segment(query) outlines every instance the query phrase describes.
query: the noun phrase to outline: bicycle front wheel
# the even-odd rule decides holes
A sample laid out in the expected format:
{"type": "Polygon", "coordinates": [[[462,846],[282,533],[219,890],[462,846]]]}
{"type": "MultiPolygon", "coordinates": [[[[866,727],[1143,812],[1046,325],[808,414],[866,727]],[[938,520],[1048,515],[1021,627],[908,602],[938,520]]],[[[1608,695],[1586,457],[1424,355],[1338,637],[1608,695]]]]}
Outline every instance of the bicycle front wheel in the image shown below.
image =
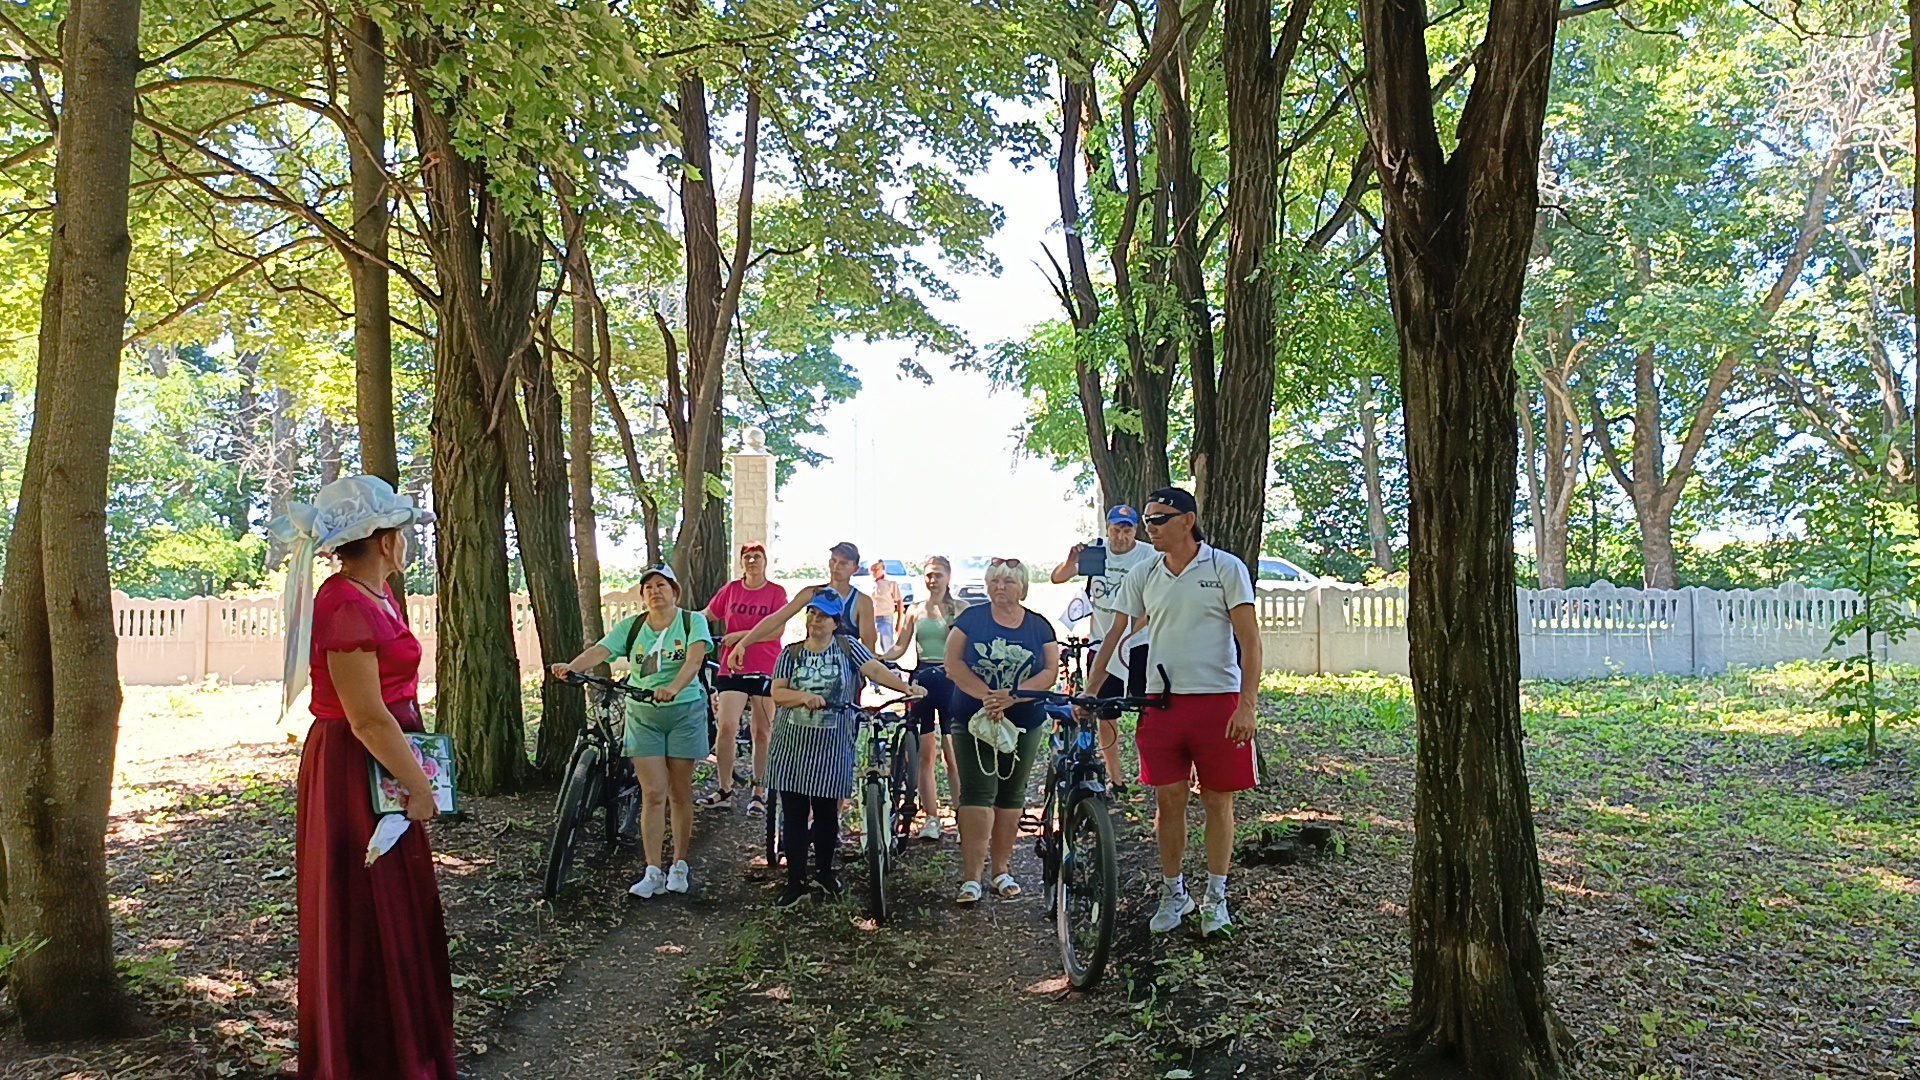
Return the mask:
{"type": "Polygon", "coordinates": [[[885,922],[889,914],[886,889],[891,847],[890,816],[884,787],[877,778],[866,782],[863,789],[865,848],[870,914],[878,921],[885,922]]]}
{"type": "Polygon", "coordinates": [[[912,835],[912,825],[919,801],[918,786],[919,764],[919,735],[908,726],[897,729],[894,752],[890,755],[891,769],[890,782],[894,851],[901,851],[912,835]]]}
{"type": "Polygon", "coordinates": [[[599,750],[591,745],[583,745],[576,751],[556,804],[555,820],[550,838],[543,881],[543,896],[550,900],[556,897],[564,885],[571,866],[573,852],[581,827],[592,812],[593,795],[600,772],[599,750]]]}
{"type": "Polygon", "coordinates": [[[1054,894],[1057,929],[1065,970],[1074,988],[1087,989],[1098,983],[1104,971],[1111,945],[1118,891],[1117,855],[1114,828],[1108,806],[1102,798],[1085,796],[1072,799],[1064,813],[1060,838],[1060,868],[1054,894]]]}

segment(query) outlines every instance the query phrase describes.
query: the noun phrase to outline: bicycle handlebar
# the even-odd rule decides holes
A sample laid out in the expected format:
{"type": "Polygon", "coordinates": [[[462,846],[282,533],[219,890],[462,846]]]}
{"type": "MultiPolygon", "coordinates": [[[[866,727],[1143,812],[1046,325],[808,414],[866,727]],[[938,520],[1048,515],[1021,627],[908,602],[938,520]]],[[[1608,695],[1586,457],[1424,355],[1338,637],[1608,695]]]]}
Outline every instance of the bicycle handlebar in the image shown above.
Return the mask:
{"type": "Polygon", "coordinates": [[[621,681],[587,672],[570,671],[561,681],[577,685],[594,685],[636,699],[650,702],[654,701],[652,688],[636,687],[621,681]]]}
{"type": "Polygon", "coordinates": [[[1143,696],[1126,695],[1115,697],[1104,697],[1063,694],[1051,691],[1013,690],[1012,695],[1018,698],[1053,704],[1063,704],[1087,709],[1095,714],[1111,718],[1125,711],[1140,711],[1148,707],[1167,708],[1171,702],[1170,681],[1163,665],[1156,665],[1163,686],[1159,693],[1143,696]]]}

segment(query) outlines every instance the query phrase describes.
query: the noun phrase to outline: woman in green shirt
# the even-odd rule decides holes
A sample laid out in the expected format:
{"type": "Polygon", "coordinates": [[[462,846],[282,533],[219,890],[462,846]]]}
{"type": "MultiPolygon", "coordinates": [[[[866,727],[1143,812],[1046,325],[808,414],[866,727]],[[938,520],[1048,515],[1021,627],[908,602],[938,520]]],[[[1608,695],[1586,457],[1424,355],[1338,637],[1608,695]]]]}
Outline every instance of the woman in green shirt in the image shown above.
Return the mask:
{"type": "Polygon", "coordinates": [[[642,793],[641,833],[648,869],[629,891],[645,899],[664,891],[687,893],[693,818],[692,780],[695,764],[708,755],[707,693],[698,676],[715,643],[704,614],[679,608],[680,586],[671,568],[663,565],[647,569],[639,584],[646,612],[623,619],[606,636],[570,662],[553,664],[551,671],[558,679],[575,670],[588,670],[612,659],[629,659],[631,685],[651,691],[651,701],[628,698],[623,751],[632,758],[642,793]],[[664,833],[670,820],[676,859],[669,872],[662,873],[664,833]]]}
{"type": "Polygon", "coordinates": [[[952,739],[953,713],[951,703],[952,686],[944,671],[946,639],[952,620],[968,606],[950,593],[951,567],[947,557],[931,556],[922,564],[928,599],[910,608],[894,645],[880,658],[890,662],[902,657],[911,642],[917,654],[913,682],[928,689],[927,695],[913,703],[909,716],[920,736],[918,788],[925,820],[919,834],[922,839],[939,840],[941,833],[941,814],[935,777],[936,745],[945,762],[950,785],[957,775],[952,739]]]}

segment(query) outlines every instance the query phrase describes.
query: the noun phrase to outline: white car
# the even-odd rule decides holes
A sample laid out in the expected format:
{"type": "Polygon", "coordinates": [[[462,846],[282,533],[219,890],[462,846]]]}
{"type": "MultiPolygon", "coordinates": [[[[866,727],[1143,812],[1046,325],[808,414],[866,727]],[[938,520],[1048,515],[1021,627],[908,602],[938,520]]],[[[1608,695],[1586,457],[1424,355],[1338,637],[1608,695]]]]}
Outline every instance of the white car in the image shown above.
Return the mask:
{"type": "Polygon", "coordinates": [[[953,570],[949,588],[956,597],[970,604],[988,601],[984,583],[984,575],[992,560],[988,556],[973,555],[960,557],[952,560],[953,570]]]}
{"type": "Polygon", "coordinates": [[[1262,556],[1258,560],[1257,581],[1309,587],[1326,583],[1326,579],[1303,568],[1289,560],[1277,557],[1262,556]]]}

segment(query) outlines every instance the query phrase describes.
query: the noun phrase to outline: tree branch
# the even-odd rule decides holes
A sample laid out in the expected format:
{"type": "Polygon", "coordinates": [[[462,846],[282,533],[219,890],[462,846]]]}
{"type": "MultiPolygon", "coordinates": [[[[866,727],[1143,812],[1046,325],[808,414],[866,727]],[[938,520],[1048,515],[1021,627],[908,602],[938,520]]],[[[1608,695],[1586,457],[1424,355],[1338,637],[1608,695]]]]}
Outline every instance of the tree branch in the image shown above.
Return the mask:
{"type": "Polygon", "coordinates": [[[173,50],[159,57],[144,62],[140,65],[143,70],[167,64],[202,44],[259,14],[272,10],[272,4],[261,4],[241,14],[232,16],[173,50]]]}

